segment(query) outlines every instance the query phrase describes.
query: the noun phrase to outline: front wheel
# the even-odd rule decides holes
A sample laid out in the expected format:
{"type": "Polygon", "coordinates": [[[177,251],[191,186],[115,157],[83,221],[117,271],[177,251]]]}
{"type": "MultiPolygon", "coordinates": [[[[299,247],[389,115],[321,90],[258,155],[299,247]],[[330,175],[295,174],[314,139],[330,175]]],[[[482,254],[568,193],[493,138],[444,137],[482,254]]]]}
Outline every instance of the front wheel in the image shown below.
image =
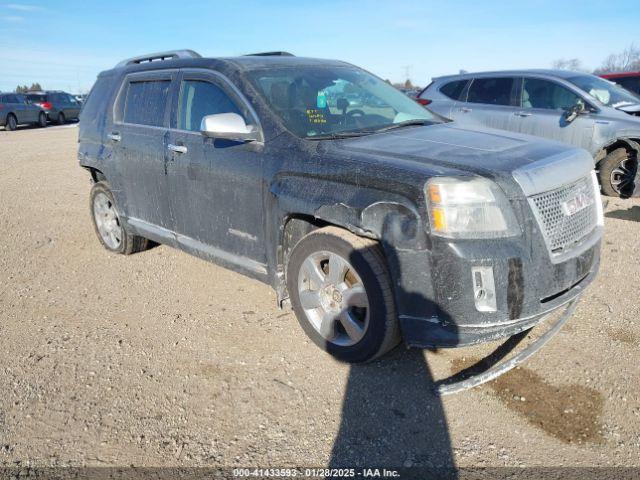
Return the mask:
{"type": "Polygon", "coordinates": [[[303,237],[294,248],[287,263],[287,286],[294,311],[300,324],[312,341],[339,360],[356,363],[371,360],[382,355],[398,344],[400,337],[390,279],[385,260],[379,245],[373,240],[362,238],[336,227],[324,227],[303,237]]]}
{"type": "Polygon", "coordinates": [[[66,120],[64,113],[60,112],[59,112],[57,116],[57,123],[58,125],[62,125],[65,124],[66,120]]]}
{"type": "Polygon", "coordinates": [[[148,240],[142,237],[128,233],[121,221],[116,205],[115,199],[111,191],[107,182],[102,181],[93,185],[90,195],[90,205],[91,215],[96,233],[102,245],[108,250],[117,253],[127,255],[145,250],[148,245],[148,240]]]}
{"type": "Polygon", "coordinates": [[[38,126],[42,128],[46,127],[47,125],[47,118],[45,113],[44,112],[40,112],[38,119],[38,126]]]}
{"type": "Polygon", "coordinates": [[[602,189],[602,193],[608,196],[619,197],[627,197],[631,195],[635,187],[635,178],[637,171],[637,158],[632,154],[623,148],[617,148],[611,152],[599,163],[598,174],[599,179],[602,189]]]}

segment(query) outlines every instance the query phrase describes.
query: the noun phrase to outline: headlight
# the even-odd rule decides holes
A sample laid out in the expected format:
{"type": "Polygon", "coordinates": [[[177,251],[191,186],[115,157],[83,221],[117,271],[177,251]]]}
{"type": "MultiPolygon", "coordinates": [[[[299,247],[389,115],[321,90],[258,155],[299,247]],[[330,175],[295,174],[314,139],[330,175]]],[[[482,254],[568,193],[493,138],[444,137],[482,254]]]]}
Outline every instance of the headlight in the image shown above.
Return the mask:
{"type": "Polygon", "coordinates": [[[445,237],[454,238],[494,238],[518,235],[520,231],[509,203],[501,189],[493,182],[487,179],[477,177],[467,178],[438,177],[430,180],[425,187],[432,233],[445,237]]]}

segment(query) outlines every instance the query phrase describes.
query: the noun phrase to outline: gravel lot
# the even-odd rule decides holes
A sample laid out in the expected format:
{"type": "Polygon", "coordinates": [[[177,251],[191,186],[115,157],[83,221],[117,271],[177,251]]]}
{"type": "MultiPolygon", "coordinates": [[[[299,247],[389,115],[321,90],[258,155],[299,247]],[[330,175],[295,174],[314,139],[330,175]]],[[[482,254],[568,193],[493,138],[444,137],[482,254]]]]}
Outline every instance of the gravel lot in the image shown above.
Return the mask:
{"type": "Polygon", "coordinates": [[[89,177],[76,163],[76,127],[0,131],[0,465],[230,466],[423,465],[491,466],[640,465],[640,307],[638,302],[640,201],[610,199],[606,209],[606,236],[601,273],[562,332],[528,363],[487,385],[440,400],[431,394],[432,377],[444,377],[491,348],[426,352],[399,348],[376,363],[352,367],[334,361],[308,341],[289,310],[277,310],[274,293],[266,286],[163,245],[130,257],[107,254],[94,235],[88,212],[89,177]]]}

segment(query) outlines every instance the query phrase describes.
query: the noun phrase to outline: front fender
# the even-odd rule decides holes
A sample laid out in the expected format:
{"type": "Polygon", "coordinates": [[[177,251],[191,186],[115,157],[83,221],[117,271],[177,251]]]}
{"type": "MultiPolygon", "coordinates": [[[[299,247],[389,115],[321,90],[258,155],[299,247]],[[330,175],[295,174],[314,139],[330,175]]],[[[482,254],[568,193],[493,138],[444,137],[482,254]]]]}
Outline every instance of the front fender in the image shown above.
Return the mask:
{"type": "Polygon", "coordinates": [[[284,179],[280,179],[271,186],[271,194],[277,201],[277,207],[280,212],[281,229],[289,217],[297,215],[306,215],[326,223],[342,227],[358,235],[379,240],[385,245],[397,248],[423,249],[427,247],[427,239],[419,207],[409,198],[399,194],[361,186],[341,183],[336,181],[320,181],[316,178],[296,177],[289,177],[284,179]]]}

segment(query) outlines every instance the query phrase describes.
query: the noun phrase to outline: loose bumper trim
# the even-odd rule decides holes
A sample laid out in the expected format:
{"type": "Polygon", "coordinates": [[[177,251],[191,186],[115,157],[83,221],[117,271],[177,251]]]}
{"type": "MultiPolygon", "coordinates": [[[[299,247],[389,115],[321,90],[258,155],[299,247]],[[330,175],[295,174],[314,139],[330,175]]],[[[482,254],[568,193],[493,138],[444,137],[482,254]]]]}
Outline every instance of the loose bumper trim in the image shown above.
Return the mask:
{"type": "MultiPolygon", "coordinates": [[[[502,363],[493,364],[492,366],[487,366],[487,360],[498,352],[502,346],[492,354],[487,357],[476,364],[448,378],[436,382],[436,390],[438,394],[442,396],[451,394],[466,390],[490,381],[514,368],[528,359],[544,346],[550,339],[558,333],[569,318],[573,313],[579,300],[579,296],[570,301],[566,306],[564,311],[556,322],[551,326],[549,330],[539,337],[536,341],[514,356],[502,363]],[[481,372],[468,376],[471,371],[477,372],[480,367],[481,372]]],[[[529,329],[517,335],[515,343],[516,344],[523,340],[532,329],[529,329]]],[[[512,341],[515,336],[509,338],[504,345],[512,341]]],[[[505,355],[498,355],[498,361],[505,355]]]]}

